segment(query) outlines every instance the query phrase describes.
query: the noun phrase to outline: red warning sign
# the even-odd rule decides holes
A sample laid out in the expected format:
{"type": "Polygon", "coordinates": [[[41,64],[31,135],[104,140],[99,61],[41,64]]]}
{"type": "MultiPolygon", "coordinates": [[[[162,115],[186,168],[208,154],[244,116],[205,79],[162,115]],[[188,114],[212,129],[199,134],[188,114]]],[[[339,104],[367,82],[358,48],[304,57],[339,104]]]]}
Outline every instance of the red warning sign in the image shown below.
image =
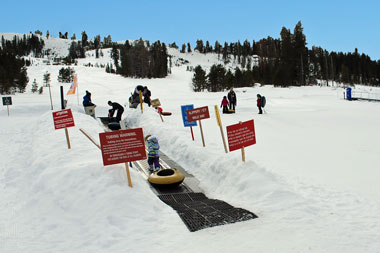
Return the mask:
{"type": "Polygon", "coordinates": [[[146,159],[146,154],[145,145],[142,128],[137,128],[135,129],[130,129],[111,132],[100,133],[99,135],[104,166],[109,165],[134,161],[146,159]]]}
{"type": "Polygon", "coordinates": [[[227,131],[228,143],[230,152],[245,147],[256,144],[256,140],[254,126],[254,122],[255,121],[252,120],[248,121],[229,126],[227,126],[227,131]]]}
{"type": "Polygon", "coordinates": [[[196,109],[191,109],[186,111],[188,121],[190,122],[205,119],[210,118],[208,107],[209,106],[203,106],[205,107],[194,108],[196,109]]]}
{"type": "Polygon", "coordinates": [[[53,118],[54,122],[55,130],[63,128],[66,128],[75,126],[73,117],[71,109],[62,110],[62,111],[53,112],[53,118]]]}

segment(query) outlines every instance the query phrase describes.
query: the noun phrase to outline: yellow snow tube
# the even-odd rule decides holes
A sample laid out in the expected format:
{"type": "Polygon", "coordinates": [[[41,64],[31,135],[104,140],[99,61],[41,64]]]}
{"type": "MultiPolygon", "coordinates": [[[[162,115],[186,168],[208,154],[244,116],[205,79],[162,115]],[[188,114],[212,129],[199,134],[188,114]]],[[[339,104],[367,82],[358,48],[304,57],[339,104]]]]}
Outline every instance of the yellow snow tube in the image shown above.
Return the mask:
{"type": "Polygon", "coordinates": [[[184,176],[179,170],[170,168],[171,169],[166,169],[160,170],[157,172],[152,173],[149,177],[148,180],[152,185],[157,186],[177,186],[183,182],[184,178],[184,176]]]}

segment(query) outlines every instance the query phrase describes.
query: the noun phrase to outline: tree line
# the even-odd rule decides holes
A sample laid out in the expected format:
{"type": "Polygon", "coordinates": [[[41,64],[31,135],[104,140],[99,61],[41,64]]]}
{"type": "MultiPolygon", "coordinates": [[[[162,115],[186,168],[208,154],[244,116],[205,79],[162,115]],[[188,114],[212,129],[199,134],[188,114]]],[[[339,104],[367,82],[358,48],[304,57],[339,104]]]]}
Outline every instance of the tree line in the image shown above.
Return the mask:
{"type": "Polygon", "coordinates": [[[5,51],[3,48],[0,48],[0,94],[11,94],[17,92],[24,92],[29,79],[27,75],[26,66],[30,66],[30,62],[19,58],[10,52],[5,51]]]}
{"type": "MultiPolygon", "coordinates": [[[[318,80],[325,80],[327,84],[332,81],[348,84],[360,84],[378,86],[380,85],[380,61],[374,61],[367,55],[363,54],[359,54],[357,48],[353,53],[329,52],[319,47],[306,48],[306,37],[303,32],[302,22],[298,22],[292,32],[283,26],[280,39],[274,39],[270,37],[251,43],[246,40],[242,45],[240,42],[232,43],[224,43],[223,47],[217,40],[213,48],[207,40],[205,46],[202,40],[198,40],[194,49],[204,54],[211,53],[217,53],[223,60],[225,64],[232,62],[239,64],[240,68],[235,69],[235,73],[230,73],[232,70],[220,70],[223,66],[216,65],[211,68],[209,73],[206,77],[205,83],[200,86],[200,82],[203,78],[203,72],[198,67],[197,72],[194,72],[193,85],[194,90],[214,90],[218,87],[222,89],[226,89],[230,86],[235,87],[250,86],[257,82],[265,84],[272,84],[283,87],[293,86],[310,85],[316,84],[318,80]],[[212,84],[210,77],[214,75],[214,71],[218,72],[220,77],[225,73],[224,83],[216,86],[212,84]],[[259,59],[258,64],[253,64],[250,57],[256,55],[259,59]]],[[[191,52],[191,48],[183,43],[181,52],[191,52]]]]}
{"type": "Polygon", "coordinates": [[[14,55],[21,56],[26,56],[32,53],[33,53],[35,57],[41,57],[42,55],[42,51],[44,47],[45,44],[42,38],[41,40],[39,37],[32,34],[26,35],[25,34],[21,37],[17,36],[14,36],[12,40],[5,40],[3,35],[1,41],[1,47],[3,51],[14,55]]]}
{"type": "Polygon", "coordinates": [[[109,70],[110,72],[114,72],[123,76],[138,78],[162,78],[167,76],[168,72],[168,55],[165,43],[157,41],[150,45],[149,41],[144,41],[140,38],[139,40],[133,43],[127,41],[122,45],[115,45],[112,47],[111,56],[114,61],[114,63],[116,70],[109,70]]]}
{"type": "Polygon", "coordinates": [[[27,74],[26,67],[30,65],[30,61],[23,59],[22,56],[26,56],[32,53],[37,57],[40,57],[42,54],[42,50],[44,46],[44,41],[37,36],[32,34],[30,35],[25,35],[21,37],[14,36],[12,40],[5,40],[3,35],[1,39],[0,58],[0,93],[7,94],[17,92],[24,92],[26,86],[28,82],[28,78],[27,74]]]}
{"type": "MultiPolygon", "coordinates": [[[[283,27],[280,33],[280,38],[276,39],[269,37],[256,41],[248,41],[222,44],[217,41],[212,45],[207,41],[197,40],[194,50],[204,54],[216,53],[225,65],[213,65],[207,74],[199,65],[195,70],[193,80],[194,90],[200,91],[205,90],[216,91],[233,87],[251,86],[256,82],[284,87],[316,84],[318,80],[325,80],[327,84],[332,81],[348,84],[380,85],[380,61],[374,61],[367,55],[358,53],[357,48],[353,53],[329,52],[319,47],[307,47],[306,37],[303,32],[302,22],[298,22],[293,30],[283,27]],[[227,64],[232,62],[240,66],[233,69],[226,68],[227,64]]],[[[93,40],[89,40],[87,34],[83,30],[81,39],[77,41],[74,33],[66,62],[69,64],[74,63],[76,58],[85,58],[85,51],[96,49],[96,57],[102,54],[101,48],[112,48],[111,56],[115,65],[107,65],[106,71],[129,77],[142,78],[159,78],[166,77],[170,71],[171,58],[168,54],[165,43],[158,41],[150,45],[149,41],[140,40],[132,42],[127,41],[123,44],[113,43],[110,35],[102,41],[99,34],[93,40]]],[[[1,85],[8,91],[11,84],[20,89],[20,82],[26,79],[15,76],[27,72],[20,67],[10,70],[9,66],[18,66],[23,63],[20,57],[33,53],[36,57],[43,57],[44,41],[37,36],[32,34],[21,36],[15,36],[12,41],[1,38],[1,61],[10,64],[1,66],[1,85]]],[[[180,48],[173,42],[169,47],[178,48],[182,53],[193,52],[190,43],[184,44],[180,48]]],[[[59,36],[67,39],[67,32],[59,36]]],[[[36,34],[42,35],[41,31],[36,31],[36,34]]],[[[50,37],[48,31],[46,37],[50,37]]]]}

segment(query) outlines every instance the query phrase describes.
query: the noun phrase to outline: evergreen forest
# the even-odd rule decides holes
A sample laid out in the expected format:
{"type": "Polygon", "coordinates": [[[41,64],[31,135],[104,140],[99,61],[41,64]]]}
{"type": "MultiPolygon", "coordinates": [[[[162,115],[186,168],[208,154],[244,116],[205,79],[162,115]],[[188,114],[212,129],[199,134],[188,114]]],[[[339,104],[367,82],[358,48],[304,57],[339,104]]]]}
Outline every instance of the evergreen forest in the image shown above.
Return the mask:
{"type": "MultiPolygon", "coordinates": [[[[293,30],[283,27],[280,32],[280,37],[276,39],[269,37],[257,41],[231,42],[220,43],[216,40],[213,46],[209,41],[197,40],[193,49],[190,43],[182,44],[179,48],[175,43],[169,44],[169,48],[175,48],[184,54],[196,51],[202,54],[217,54],[220,62],[207,69],[202,69],[202,66],[189,66],[194,73],[192,81],[194,91],[221,91],[235,87],[253,86],[255,83],[270,84],[280,87],[299,86],[321,84],[329,85],[334,81],[348,86],[358,84],[380,86],[380,60],[376,61],[371,59],[368,55],[358,52],[356,47],[353,52],[330,52],[318,46],[308,47],[301,21],[295,25],[293,30]]],[[[67,57],[60,60],[62,64],[71,65],[79,58],[85,58],[87,50],[95,50],[96,59],[103,56],[101,49],[110,48],[113,63],[105,65],[105,72],[119,74],[126,77],[141,78],[163,78],[171,73],[172,58],[169,54],[165,44],[158,41],[151,44],[141,38],[135,41],[127,41],[123,44],[113,42],[109,34],[102,42],[99,34],[93,40],[89,40],[87,34],[83,30],[81,39],[77,40],[75,34],[69,39],[67,33],[60,33],[60,39],[72,40],[67,57]]],[[[12,40],[1,38],[0,59],[0,92],[4,94],[24,91],[28,81],[26,68],[31,63],[25,58],[30,55],[40,58],[49,55],[49,51],[44,49],[44,41],[41,37],[42,33],[36,30],[35,35],[31,33],[23,36],[14,36],[12,40]]],[[[189,64],[183,58],[183,64],[189,64]]],[[[46,35],[47,40],[49,36],[49,30],[46,35]]]]}

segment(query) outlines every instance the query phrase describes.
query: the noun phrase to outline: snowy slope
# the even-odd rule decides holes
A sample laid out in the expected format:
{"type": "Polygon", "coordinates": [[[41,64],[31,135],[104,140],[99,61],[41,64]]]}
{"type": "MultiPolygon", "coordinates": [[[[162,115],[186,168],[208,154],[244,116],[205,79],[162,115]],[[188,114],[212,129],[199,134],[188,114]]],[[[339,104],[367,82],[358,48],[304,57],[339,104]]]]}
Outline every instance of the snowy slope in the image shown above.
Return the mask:
{"type": "MultiPolygon", "coordinates": [[[[69,129],[72,150],[68,150],[63,129],[54,131],[48,92],[41,95],[29,93],[34,77],[41,85],[43,74],[47,71],[51,73],[54,110],[59,110],[59,84],[56,77],[61,66],[41,65],[28,67],[30,83],[25,94],[14,95],[9,118],[5,106],[0,109],[1,160],[0,169],[0,239],[5,252],[152,252],[232,252],[380,252],[380,208],[379,162],[380,138],[378,132],[380,103],[354,101],[349,102],[342,99],[343,90],[327,87],[276,88],[270,87],[242,88],[236,89],[238,101],[237,114],[222,116],[223,127],[254,118],[258,144],[246,148],[246,163],[242,163],[240,151],[225,153],[213,110],[213,105],[219,105],[224,93],[193,93],[190,86],[192,74],[184,65],[172,69],[173,74],[164,79],[133,79],[105,73],[104,69],[85,67],[81,64],[74,67],[79,80],[79,103],[76,95],[67,97],[69,105],[73,112],[76,126],[69,129]],[[137,84],[147,85],[152,92],[152,98],[159,98],[165,111],[170,111],[174,114],[161,121],[156,112],[148,107],[142,112],[127,108],[123,116],[131,127],[142,127],[145,134],[152,134],[158,137],[162,150],[196,177],[207,195],[249,210],[257,214],[259,219],[206,229],[191,234],[177,214],[154,195],[147,183],[136,170],[131,169],[133,188],[128,187],[123,164],[103,167],[99,150],[79,132],[81,127],[96,139],[103,130],[97,121],[84,114],[80,101],[86,89],[92,92],[97,116],[105,116],[109,108],[106,102],[111,100],[124,104],[137,84]],[[203,148],[198,126],[194,129],[195,139],[193,143],[189,128],[183,127],[180,105],[209,106],[211,118],[202,122],[206,144],[203,148]],[[267,114],[258,115],[255,100],[257,92],[267,97],[267,114]]],[[[191,65],[211,66],[217,56],[178,53],[178,57],[187,58],[191,65]]],[[[96,58],[90,57],[82,60],[96,62],[96,58]]],[[[111,61],[106,53],[103,62],[111,61]]],[[[70,84],[63,84],[66,91],[70,84]]]]}

